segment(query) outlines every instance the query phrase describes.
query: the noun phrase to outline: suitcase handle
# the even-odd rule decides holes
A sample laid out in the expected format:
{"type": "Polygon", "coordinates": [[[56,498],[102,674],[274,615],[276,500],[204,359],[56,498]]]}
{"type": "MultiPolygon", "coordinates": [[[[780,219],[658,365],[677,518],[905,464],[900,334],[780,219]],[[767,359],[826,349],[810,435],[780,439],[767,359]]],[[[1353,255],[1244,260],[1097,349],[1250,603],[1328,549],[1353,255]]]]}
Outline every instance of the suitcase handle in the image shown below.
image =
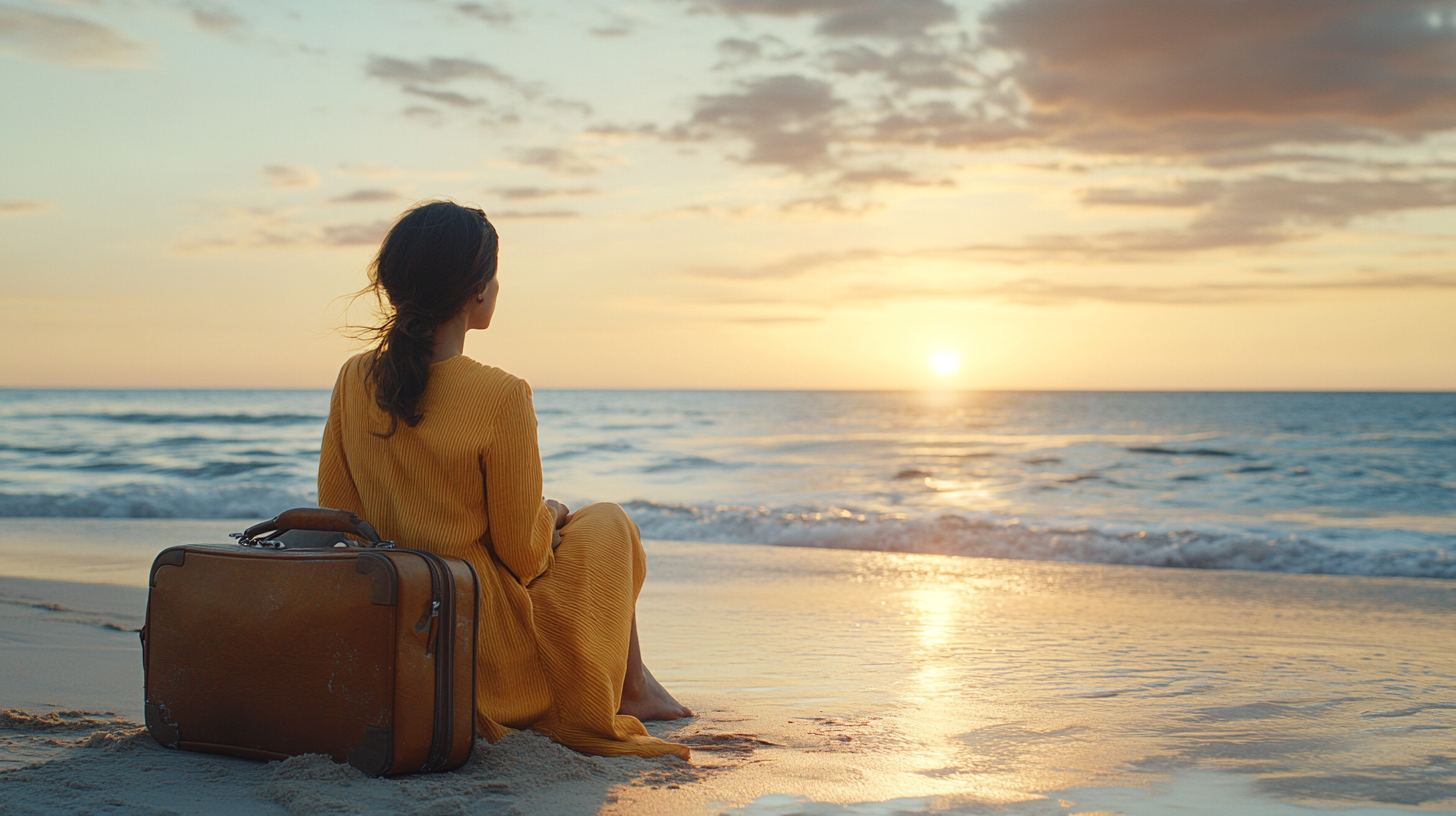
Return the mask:
{"type": "Polygon", "coordinates": [[[344,533],[357,536],[375,547],[383,543],[377,531],[367,522],[351,511],[325,508],[294,508],[281,513],[274,518],[249,527],[239,536],[241,541],[252,541],[266,535],[283,533],[292,530],[307,530],[344,533]]]}

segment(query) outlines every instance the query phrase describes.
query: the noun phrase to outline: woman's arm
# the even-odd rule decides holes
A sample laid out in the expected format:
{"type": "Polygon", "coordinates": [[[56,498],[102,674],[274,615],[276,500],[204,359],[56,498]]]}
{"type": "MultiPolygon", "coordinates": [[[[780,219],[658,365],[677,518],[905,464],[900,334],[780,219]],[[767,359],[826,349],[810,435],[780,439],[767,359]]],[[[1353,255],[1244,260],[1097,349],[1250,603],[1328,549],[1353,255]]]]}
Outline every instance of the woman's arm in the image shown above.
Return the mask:
{"type": "Polygon", "coordinates": [[[332,395],[330,411],[323,435],[317,484],[318,502],[321,507],[349,510],[362,515],[363,509],[357,487],[344,454],[342,430],[342,409],[347,363],[337,379],[332,395]]]}
{"type": "Polygon", "coordinates": [[[489,526],[496,556],[524,586],[529,583],[551,566],[553,537],[557,513],[542,498],[542,474],[537,435],[537,426],[530,387],[523,381],[518,381],[507,396],[497,415],[495,431],[484,458],[485,496],[489,526]]]}

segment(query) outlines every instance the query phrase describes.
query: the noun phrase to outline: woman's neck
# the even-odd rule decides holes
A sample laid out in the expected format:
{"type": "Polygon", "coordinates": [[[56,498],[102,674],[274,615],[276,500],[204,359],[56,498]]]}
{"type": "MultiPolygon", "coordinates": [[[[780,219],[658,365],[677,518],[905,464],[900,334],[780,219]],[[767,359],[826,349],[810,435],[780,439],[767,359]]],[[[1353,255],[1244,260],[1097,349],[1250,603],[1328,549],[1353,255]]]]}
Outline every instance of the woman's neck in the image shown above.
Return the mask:
{"type": "Polygon", "coordinates": [[[462,355],[465,336],[468,329],[468,315],[463,312],[460,316],[436,327],[434,334],[433,355],[431,362],[436,363],[462,355]]]}

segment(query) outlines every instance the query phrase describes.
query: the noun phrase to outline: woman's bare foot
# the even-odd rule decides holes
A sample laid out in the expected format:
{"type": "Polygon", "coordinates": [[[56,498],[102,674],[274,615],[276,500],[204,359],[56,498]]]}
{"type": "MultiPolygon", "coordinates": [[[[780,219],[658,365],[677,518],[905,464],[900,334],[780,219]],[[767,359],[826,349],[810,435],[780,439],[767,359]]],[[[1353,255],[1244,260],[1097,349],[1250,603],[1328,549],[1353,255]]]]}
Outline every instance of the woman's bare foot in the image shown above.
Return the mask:
{"type": "Polygon", "coordinates": [[[633,716],[640,720],[671,720],[694,716],[692,711],[675,700],[667,690],[657,681],[646,667],[642,666],[641,673],[633,677],[634,672],[629,672],[624,685],[621,705],[618,713],[633,716]]]}

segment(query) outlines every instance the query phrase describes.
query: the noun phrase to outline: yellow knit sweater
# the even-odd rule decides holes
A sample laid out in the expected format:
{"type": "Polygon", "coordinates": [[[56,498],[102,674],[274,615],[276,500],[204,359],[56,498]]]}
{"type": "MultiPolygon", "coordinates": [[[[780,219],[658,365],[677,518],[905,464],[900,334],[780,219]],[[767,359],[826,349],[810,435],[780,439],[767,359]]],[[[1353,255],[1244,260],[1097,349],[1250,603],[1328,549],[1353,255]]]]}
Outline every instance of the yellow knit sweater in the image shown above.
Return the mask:
{"type": "Polygon", "coordinates": [[[646,573],[638,530],[617,505],[598,504],[579,510],[562,532],[562,545],[553,553],[554,512],[542,499],[542,475],[531,389],[522,379],[462,356],[434,364],[419,405],[424,418],[414,429],[400,421],[391,437],[377,436],[390,428],[389,417],[375,405],[364,375],[371,355],[362,353],[346,362],[336,382],[322,446],[318,484],[319,505],[355,511],[402,548],[421,549],[470,561],[480,575],[482,600],[477,639],[477,732],[493,742],[510,729],[535,729],[581,752],[599,755],[688,756],[687,747],[650,737],[637,719],[618,714],[633,608],[646,573]]]}

